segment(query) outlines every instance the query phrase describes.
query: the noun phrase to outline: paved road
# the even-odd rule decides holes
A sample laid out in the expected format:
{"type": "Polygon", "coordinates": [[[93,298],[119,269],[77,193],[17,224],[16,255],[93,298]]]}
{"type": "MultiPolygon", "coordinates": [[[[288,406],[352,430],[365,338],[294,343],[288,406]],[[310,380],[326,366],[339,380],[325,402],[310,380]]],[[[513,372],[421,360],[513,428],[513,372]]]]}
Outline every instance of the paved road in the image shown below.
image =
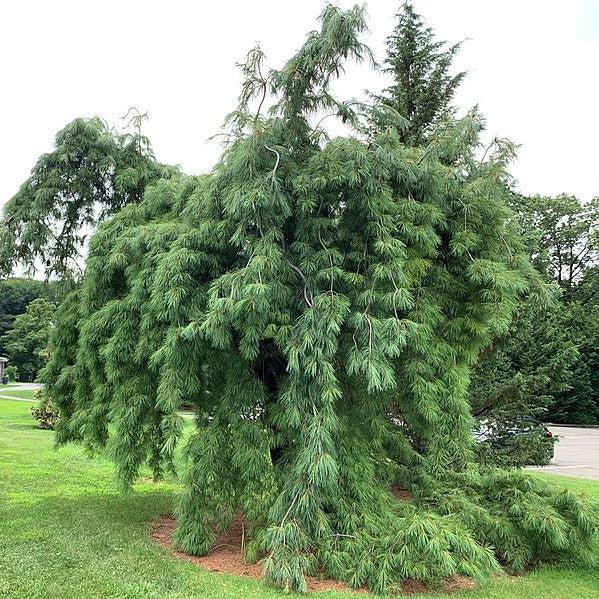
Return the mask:
{"type": "Polygon", "coordinates": [[[589,479],[599,480],[599,428],[583,428],[550,426],[550,430],[560,438],[555,447],[555,456],[549,465],[538,469],[544,471],[562,475],[579,477],[589,479]]]}

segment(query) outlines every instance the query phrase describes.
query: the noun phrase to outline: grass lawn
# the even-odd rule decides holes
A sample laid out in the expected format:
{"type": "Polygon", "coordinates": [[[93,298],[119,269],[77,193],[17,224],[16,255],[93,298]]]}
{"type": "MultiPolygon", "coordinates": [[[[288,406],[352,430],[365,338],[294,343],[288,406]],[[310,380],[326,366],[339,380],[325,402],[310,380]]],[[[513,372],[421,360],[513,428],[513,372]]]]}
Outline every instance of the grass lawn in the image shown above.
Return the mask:
{"type": "Polygon", "coordinates": [[[11,389],[9,384],[8,388],[3,387],[5,386],[0,386],[0,397],[5,396],[9,396],[27,399],[35,399],[34,395],[36,391],[35,389],[17,389],[15,388],[11,389]]]}
{"type": "MultiPolygon", "coordinates": [[[[29,413],[30,404],[0,399],[0,598],[42,598],[167,598],[245,599],[290,597],[259,582],[237,577],[212,573],[173,558],[150,540],[148,525],[155,517],[172,509],[176,491],[175,483],[140,483],[133,494],[120,495],[115,486],[110,463],[104,459],[87,457],[79,446],[53,450],[52,432],[37,430],[29,413]]],[[[483,588],[451,595],[473,599],[590,599],[599,597],[599,572],[573,568],[543,568],[525,577],[500,579],[483,588]]],[[[587,492],[599,499],[599,483],[542,475],[559,485],[568,484],[576,490],[587,492]]],[[[328,592],[317,596],[341,599],[356,596],[348,593],[328,592]]],[[[425,595],[429,599],[446,595],[425,595]]]]}

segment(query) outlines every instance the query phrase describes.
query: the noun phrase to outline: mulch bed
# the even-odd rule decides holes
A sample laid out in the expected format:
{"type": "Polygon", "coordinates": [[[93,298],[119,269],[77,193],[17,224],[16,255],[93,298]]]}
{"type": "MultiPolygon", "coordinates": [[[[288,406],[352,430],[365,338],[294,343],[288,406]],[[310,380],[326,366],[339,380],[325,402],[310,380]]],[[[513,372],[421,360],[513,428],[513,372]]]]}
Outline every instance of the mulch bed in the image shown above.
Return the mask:
{"type": "MultiPolygon", "coordinates": [[[[211,572],[218,572],[248,577],[257,580],[263,580],[263,571],[261,563],[247,563],[244,558],[242,547],[244,541],[246,528],[243,516],[238,514],[228,529],[218,536],[214,547],[209,553],[203,556],[193,556],[175,549],[172,540],[172,535],[176,526],[176,520],[170,516],[161,516],[151,524],[151,535],[153,540],[165,548],[173,555],[180,559],[196,564],[211,572]]],[[[333,590],[349,592],[358,595],[365,595],[369,593],[366,589],[354,589],[342,582],[322,577],[306,577],[308,591],[313,592],[333,590]]],[[[476,586],[472,580],[462,576],[455,576],[446,580],[443,586],[443,591],[449,593],[472,588],[476,586]]],[[[412,580],[405,580],[402,585],[402,595],[408,595],[427,592],[427,586],[420,581],[412,580]]],[[[409,497],[403,496],[404,501],[409,497]]],[[[396,489],[394,494],[399,495],[396,489]]]]}
{"type": "MultiPolygon", "coordinates": [[[[176,522],[171,516],[162,516],[152,523],[151,532],[152,538],[178,558],[194,563],[210,571],[244,576],[258,580],[263,580],[263,571],[261,562],[252,564],[245,561],[242,549],[245,527],[244,520],[241,515],[237,515],[228,530],[218,536],[214,548],[207,554],[203,556],[193,556],[174,549],[172,539],[172,534],[176,526],[176,522]]],[[[306,577],[309,592],[333,590],[352,592],[356,594],[365,594],[366,590],[357,590],[350,587],[345,583],[326,578],[306,577]]]]}

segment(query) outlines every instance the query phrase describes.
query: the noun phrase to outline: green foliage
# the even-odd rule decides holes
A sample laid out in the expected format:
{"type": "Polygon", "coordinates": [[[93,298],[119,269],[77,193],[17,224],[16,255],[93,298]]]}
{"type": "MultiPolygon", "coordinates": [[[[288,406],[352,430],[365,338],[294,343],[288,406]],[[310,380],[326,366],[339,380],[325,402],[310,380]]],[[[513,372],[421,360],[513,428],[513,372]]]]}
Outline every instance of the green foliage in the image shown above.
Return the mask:
{"type": "Polygon", "coordinates": [[[51,398],[42,389],[38,389],[35,393],[35,397],[38,401],[38,405],[31,407],[31,413],[34,419],[38,420],[38,428],[51,430],[54,429],[59,417],[58,411],[51,398]]]}
{"type": "Polygon", "coordinates": [[[490,418],[501,421],[508,420],[519,414],[546,418],[548,409],[553,405],[560,393],[569,391],[571,384],[571,379],[580,362],[580,354],[564,322],[562,305],[557,294],[549,304],[540,304],[532,298],[523,303],[510,328],[508,333],[496,339],[485,351],[473,372],[470,400],[475,418],[480,419],[490,418]]]}
{"type": "Polygon", "coordinates": [[[54,306],[42,297],[31,301],[24,313],[16,317],[13,327],[2,339],[8,357],[12,365],[17,366],[21,381],[33,381],[48,359],[47,350],[54,311],[54,306]]]}
{"type": "Polygon", "coordinates": [[[57,133],[53,151],[41,156],[32,170],[31,175],[4,207],[0,232],[0,271],[7,277],[17,265],[23,265],[32,273],[41,265],[47,275],[72,276],[79,268],[77,260],[90,232],[98,223],[124,206],[140,200],[147,184],[158,178],[168,176],[177,169],[156,163],[149,142],[139,131],[139,127],[132,133],[117,133],[99,118],[77,118],[57,133]]]}
{"type": "MultiPolygon", "coordinates": [[[[530,465],[547,465],[553,456],[554,444],[558,439],[554,436],[548,437],[543,427],[535,421],[530,422],[519,417],[505,415],[500,419],[482,421],[481,426],[486,438],[478,439],[477,450],[477,461],[483,464],[505,467],[522,467],[530,465]]],[[[479,429],[475,429],[475,435],[479,435],[479,429]]]]}
{"type": "Polygon", "coordinates": [[[393,76],[393,82],[379,98],[383,106],[390,108],[397,117],[404,120],[400,130],[400,140],[410,145],[424,144],[435,127],[453,113],[451,102],[456,90],[467,73],[463,72],[455,74],[450,73],[453,58],[459,50],[461,42],[447,47],[446,42],[435,40],[434,31],[425,25],[421,16],[416,13],[411,2],[404,2],[397,17],[397,24],[392,34],[387,38],[387,53],[385,61],[385,71],[393,76]]]}
{"type": "Polygon", "coordinates": [[[57,282],[48,283],[39,280],[22,278],[9,278],[0,281],[0,355],[4,356],[6,351],[1,341],[3,337],[13,325],[16,317],[25,312],[28,304],[33,300],[42,297],[54,302],[61,297],[57,292],[57,282]]]}
{"type": "Polygon", "coordinates": [[[365,27],[361,8],[344,12],[329,5],[321,15],[321,27],[282,69],[262,78],[259,53],[253,51],[244,67],[247,76],[228,148],[210,176],[174,177],[149,185],[142,202],[127,206],[100,227],[91,241],[85,277],[57,311],[52,358],[43,376],[61,414],[56,433],[58,442],[79,441],[91,449],[110,451],[123,486],[130,486],[145,463],[158,478],[174,467],[174,451],[182,435],[181,405],[194,405],[197,427],[186,445],[187,464],[178,515],[177,544],[188,553],[205,554],[238,509],[250,521],[248,554],[263,557],[266,577],[281,588],[304,591],[306,574],[321,571],[350,583],[389,593],[409,577],[432,581],[458,573],[484,581],[501,566],[517,571],[540,560],[573,557],[589,547],[596,529],[591,507],[522,476],[495,471],[481,473],[473,465],[472,416],[467,399],[471,365],[493,337],[506,331],[532,273],[506,206],[506,153],[499,146],[482,161],[475,155],[481,123],[476,113],[443,129],[426,147],[405,147],[397,129],[377,126],[378,106],[357,125],[360,136],[326,140],[310,117],[325,110],[346,119],[348,106],[330,96],[329,83],[342,69],[343,59],[368,56],[357,36],[365,27]],[[413,502],[398,502],[389,489],[395,483],[412,492],[413,502]],[[261,115],[262,98],[270,91],[270,116],[261,115]]]}
{"type": "Polygon", "coordinates": [[[5,375],[9,378],[9,382],[11,382],[18,381],[19,376],[18,373],[18,368],[14,365],[10,365],[5,367],[4,371],[5,375]]]}
{"type": "Polygon", "coordinates": [[[566,290],[567,298],[573,293],[575,285],[581,280],[586,270],[597,263],[598,258],[597,247],[593,242],[593,236],[599,227],[599,196],[588,203],[583,203],[576,197],[563,194],[555,197],[534,196],[530,197],[513,196],[512,203],[524,232],[533,263],[537,269],[549,279],[554,280],[566,290]]]}
{"type": "Polygon", "coordinates": [[[594,299],[584,302],[578,300],[579,293],[578,285],[574,290],[572,300],[563,304],[561,318],[562,330],[566,331],[570,340],[577,348],[578,358],[572,370],[572,375],[568,381],[568,389],[561,389],[556,395],[555,401],[549,406],[548,417],[549,421],[578,424],[595,424],[599,422],[599,294],[594,299]]]}
{"type": "Polygon", "coordinates": [[[596,273],[597,249],[593,241],[599,221],[599,200],[584,204],[574,197],[564,195],[553,198],[512,196],[510,202],[514,210],[531,260],[545,280],[551,281],[561,289],[548,306],[539,304],[534,295],[523,305],[508,334],[496,340],[484,354],[475,371],[471,399],[475,415],[500,419],[518,414],[525,415],[535,414],[549,421],[574,424],[593,424],[599,421],[599,283],[596,273]]]}

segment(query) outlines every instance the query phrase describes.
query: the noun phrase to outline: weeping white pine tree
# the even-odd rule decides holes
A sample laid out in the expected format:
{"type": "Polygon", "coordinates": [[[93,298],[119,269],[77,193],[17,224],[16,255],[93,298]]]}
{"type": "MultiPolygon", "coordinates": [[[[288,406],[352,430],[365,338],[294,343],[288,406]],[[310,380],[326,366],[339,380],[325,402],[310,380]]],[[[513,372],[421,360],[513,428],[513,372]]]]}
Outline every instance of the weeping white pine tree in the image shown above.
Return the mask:
{"type": "Polygon", "coordinates": [[[467,396],[470,367],[493,336],[506,330],[530,273],[504,201],[506,155],[500,150],[475,160],[480,124],[475,113],[442,129],[423,147],[405,147],[395,126],[377,126],[383,105],[358,110],[333,98],[328,87],[347,59],[361,59],[368,53],[357,37],[365,28],[361,9],[325,9],[320,26],[282,70],[264,74],[259,50],[249,54],[239,109],[232,115],[231,142],[210,176],[177,176],[150,185],[141,204],[128,206],[99,228],[92,241],[82,286],[59,309],[51,363],[46,372],[49,392],[60,408],[58,442],[79,441],[93,449],[109,448],[124,486],[131,486],[141,465],[148,462],[157,476],[173,465],[173,454],[181,435],[180,405],[194,404],[196,429],[187,442],[184,486],[178,510],[177,544],[188,553],[205,554],[239,511],[249,524],[248,560],[263,559],[266,578],[285,589],[305,590],[305,575],[316,572],[381,592],[395,591],[407,577],[433,582],[457,573],[483,580],[501,567],[515,572],[539,561],[583,555],[596,535],[594,508],[570,492],[558,492],[522,473],[479,469],[472,460],[471,416],[467,396]],[[356,134],[329,140],[313,122],[315,114],[338,114],[356,134]],[[392,492],[397,487],[410,491],[410,500],[398,500],[392,492]],[[268,117],[261,112],[267,97],[273,100],[268,117]]]}

